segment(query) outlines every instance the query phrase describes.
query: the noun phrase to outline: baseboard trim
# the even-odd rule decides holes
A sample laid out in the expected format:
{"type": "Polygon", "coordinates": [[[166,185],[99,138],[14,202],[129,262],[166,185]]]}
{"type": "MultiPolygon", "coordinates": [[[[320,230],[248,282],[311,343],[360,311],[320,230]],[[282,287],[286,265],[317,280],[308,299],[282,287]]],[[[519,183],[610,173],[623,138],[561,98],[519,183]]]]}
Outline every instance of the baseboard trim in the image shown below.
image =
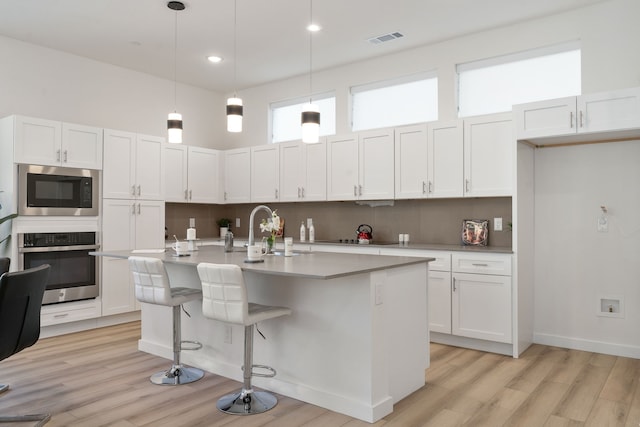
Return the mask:
{"type": "Polygon", "coordinates": [[[622,344],[612,343],[555,335],[539,333],[534,333],[534,343],[577,350],[586,351],[617,356],[640,359],[640,346],[633,346],[622,344]]]}

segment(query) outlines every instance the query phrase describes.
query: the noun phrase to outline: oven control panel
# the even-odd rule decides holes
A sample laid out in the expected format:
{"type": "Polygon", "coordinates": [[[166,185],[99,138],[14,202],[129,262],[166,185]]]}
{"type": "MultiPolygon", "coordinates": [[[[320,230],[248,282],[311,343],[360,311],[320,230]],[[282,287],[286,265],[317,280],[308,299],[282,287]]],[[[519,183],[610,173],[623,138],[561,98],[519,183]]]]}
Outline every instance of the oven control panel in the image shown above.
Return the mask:
{"type": "Polygon", "coordinates": [[[23,239],[19,242],[22,247],[43,247],[66,246],[96,245],[96,232],[62,232],[60,233],[23,233],[23,239]]]}

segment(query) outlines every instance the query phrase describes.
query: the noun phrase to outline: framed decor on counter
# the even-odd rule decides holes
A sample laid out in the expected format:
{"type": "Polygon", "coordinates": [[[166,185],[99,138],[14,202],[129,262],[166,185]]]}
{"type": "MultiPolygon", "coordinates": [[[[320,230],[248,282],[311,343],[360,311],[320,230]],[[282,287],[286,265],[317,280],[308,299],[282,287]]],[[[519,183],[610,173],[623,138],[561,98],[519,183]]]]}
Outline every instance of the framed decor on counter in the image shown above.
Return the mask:
{"type": "Polygon", "coordinates": [[[487,246],[488,242],[489,222],[488,220],[463,220],[462,225],[462,241],[463,245],[483,246],[487,246]]]}

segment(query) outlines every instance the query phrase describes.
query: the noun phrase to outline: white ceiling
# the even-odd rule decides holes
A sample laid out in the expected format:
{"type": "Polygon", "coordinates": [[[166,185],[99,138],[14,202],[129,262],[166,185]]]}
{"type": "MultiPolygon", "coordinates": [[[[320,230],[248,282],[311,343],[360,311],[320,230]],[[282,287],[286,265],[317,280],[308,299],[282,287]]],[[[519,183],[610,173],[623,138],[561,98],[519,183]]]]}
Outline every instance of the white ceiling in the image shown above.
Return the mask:
{"type": "MultiPolygon", "coordinates": [[[[237,84],[234,84],[233,16],[234,0],[185,0],[186,9],[178,14],[177,79],[182,82],[225,93],[244,88],[307,73],[309,69],[309,34],[305,29],[310,17],[310,0],[237,0],[237,84]],[[208,62],[205,58],[213,53],[226,59],[216,66],[208,62]]],[[[313,19],[322,26],[322,31],[313,35],[313,71],[382,55],[471,33],[597,3],[603,0],[314,0],[313,5],[313,19]],[[395,31],[405,34],[403,38],[376,45],[366,42],[369,38],[395,31]]],[[[0,0],[0,34],[9,37],[86,57],[173,80],[174,28],[176,13],[168,8],[166,0],[0,0]]]]}

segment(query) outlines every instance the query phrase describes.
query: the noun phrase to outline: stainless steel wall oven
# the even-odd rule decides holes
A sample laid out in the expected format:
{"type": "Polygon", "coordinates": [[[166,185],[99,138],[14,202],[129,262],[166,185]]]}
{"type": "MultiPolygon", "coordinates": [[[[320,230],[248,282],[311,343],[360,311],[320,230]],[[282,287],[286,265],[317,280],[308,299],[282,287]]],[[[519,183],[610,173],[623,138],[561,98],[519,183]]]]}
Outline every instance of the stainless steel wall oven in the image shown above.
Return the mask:
{"type": "Polygon", "coordinates": [[[97,277],[97,257],[88,254],[98,248],[95,232],[74,232],[40,233],[18,233],[18,269],[22,270],[45,264],[52,265],[42,305],[95,298],[99,295],[99,287],[97,277]]]}

